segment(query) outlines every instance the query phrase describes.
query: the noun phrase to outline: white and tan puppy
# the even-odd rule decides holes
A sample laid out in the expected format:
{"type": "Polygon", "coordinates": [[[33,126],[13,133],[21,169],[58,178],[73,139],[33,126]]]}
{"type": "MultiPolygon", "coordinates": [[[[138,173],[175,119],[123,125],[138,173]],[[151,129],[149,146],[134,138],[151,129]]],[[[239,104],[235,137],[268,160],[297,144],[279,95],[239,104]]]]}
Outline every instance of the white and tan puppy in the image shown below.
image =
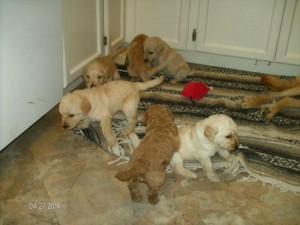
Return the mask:
{"type": "Polygon", "coordinates": [[[90,121],[100,121],[103,134],[109,147],[113,147],[116,142],[115,138],[112,132],[112,118],[117,112],[122,111],[124,114],[128,122],[128,128],[124,133],[124,135],[128,135],[134,132],[137,120],[137,111],[140,98],[139,92],[143,91],[156,86],[163,82],[164,78],[160,77],[158,78],[144,83],[140,82],[132,82],[121,80],[113,81],[97,87],[87,89],[79,90],[66,94],[62,99],[59,106],[59,111],[62,116],[62,124],[64,128],[71,129],[77,127],[83,129],[88,127],[90,121]]]}
{"type": "Polygon", "coordinates": [[[193,125],[186,126],[179,128],[179,133],[181,141],[181,145],[179,151],[174,154],[170,163],[175,173],[179,174],[188,178],[197,178],[197,174],[183,167],[183,162],[186,160],[198,160],[206,173],[208,178],[212,182],[218,182],[219,178],[214,171],[211,160],[211,157],[217,153],[225,159],[230,160],[231,156],[229,151],[234,150],[239,144],[237,138],[237,126],[233,120],[227,115],[219,114],[221,115],[213,115],[200,121],[193,125]]]}
{"type": "Polygon", "coordinates": [[[87,88],[95,87],[111,81],[120,79],[120,75],[113,60],[118,54],[126,50],[128,48],[121,48],[116,50],[109,55],[105,56],[100,56],[85,66],[82,76],[85,82],[87,88]]]}
{"type": "Polygon", "coordinates": [[[144,50],[144,60],[151,63],[153,68],[149,71],[147,71],[147,77],[150,77],[155,74],[159,72],[163,72],[167,74],[167,75],[171,77],[170,83],[175,84],[179,81],[184,80],[188,75],[192,75],[193,73],[181,55],[177,51],[173,49],[165,42],[161,38],[152,36],[154,37],[149,37],[145,39],[143,46],[144,50]]]}

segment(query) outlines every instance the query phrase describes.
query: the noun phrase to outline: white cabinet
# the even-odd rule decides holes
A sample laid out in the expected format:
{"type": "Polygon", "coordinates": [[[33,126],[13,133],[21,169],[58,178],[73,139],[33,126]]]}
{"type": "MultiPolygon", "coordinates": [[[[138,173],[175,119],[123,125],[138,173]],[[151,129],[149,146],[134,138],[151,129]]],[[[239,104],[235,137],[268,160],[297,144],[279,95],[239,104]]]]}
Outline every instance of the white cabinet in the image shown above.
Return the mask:
{"type": "Polygon", "coordinates": [[[181,49],[185,49],[187,41],[188,33],[188,27],[190,7],[190,0],[127,0],[127,26],[126,28],[127,40],[132,40],[134,36],[140,33],[144,33],[152,36],[158,36],[162,38],[170,44],[174,48],[181,49]]]}
{"type": "MultiPolygon", "coordinates": [[[[214,0],[202,0],[200,1],[194,1],[194,8],[198,8],[197,12],[198,16],[197,24],[193,25],[197,30],[197,38],[192,49],[198,51],[253,59],[273,61],[275,53],[285,4],[284,0],[275,0],[271,1],[267,0],[224,0],[220,1],[214,0]]],[[[193,18],[190,20],[194,23],[193,18]]]]}
{"type": "Polygon", "coordinates": [[[156,0],[127,0],[127,41],[130,41],[137,33],[143,33],[162,37],[170,46],[179,50],[186,60],[190,62],[267,73],[282,74],[291,75],[300,74],[300,0],[188,0],[184,1],[176,0],[166,0],[162,1],[156,0]]]}
{"type": "Polygon", "coordinates": [[[79,78],[85,65],[100,55],[108,54],[112,50],[120,46],[125,40],[125,0],[63,0],[63,13],[64,35],[64,88],[69,87],[70,90],[82,81],[79,78]]]}
{"type": "Polygon", "coordinates": [[[282,63],[287,63],[299,65],[300,63],[300,1],[292,0],[286,1],[286,4],[282,24],[276,55],[275,61],[282,63]]]}

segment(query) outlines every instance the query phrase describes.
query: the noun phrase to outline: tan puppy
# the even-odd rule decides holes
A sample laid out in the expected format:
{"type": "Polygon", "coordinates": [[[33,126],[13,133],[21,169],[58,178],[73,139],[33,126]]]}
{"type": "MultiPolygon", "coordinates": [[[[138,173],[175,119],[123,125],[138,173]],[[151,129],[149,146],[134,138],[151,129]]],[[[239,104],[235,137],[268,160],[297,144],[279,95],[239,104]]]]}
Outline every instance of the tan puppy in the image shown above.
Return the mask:
{"type": "Polygon", "coordinates": [[[150,62],[153,68],[147,72],[149,78],[150,77],[155,74],[159,72],[163,72],[172,78],[171,79],[170,83],[175,84],[179,81],[184,80],[188,75],[192,75],[193,73],[183,58],[178,52],[171,48],[168,44],[158,37],[149,37],[145,39],[143,47],[144,47],[144,60],[150,62]]]}
{"type": "Polygon", "coordinates": [[[183,165],[184,160],[198,160],[206,173],[208,178],[212,182],[218,182],[219,178],[213,169],[212,163],[210,158],[217,153],[225,159],[230,161],[230,155],[229,151],[234,150],[238,146],[237,133],[237,126],[231,118],[225,115],[221,114],[219,115],[213,115],[196,123],[196,124],[179,128],[179,133],[181,141],[181,145],[179,151],[175,153],[170,163],[175,173],[179,174],[188,178],[197,178],[197,174],[184,168],[183,165]]]}
{"type": "Polygon", "coordinates": [[[118,80],[120,81],[113,81],[100,86],[88,89],[79,90],[66,94],[62,99],[59,106],[59,110],[62,117],[62,123],[64,128],[71,129],[78,127],[83,129],[88,127],[90,121],[101,121],[101,125],[103,134],[109,147],[113,147],[116,142],[114,135],[113,135],[111,126],[112,118],[117,112],[122,111],[124,114],[128,122],[128,129],[124,133],[125,136],[133,132],[137,121],[137,111],[140,98],[139,92],[143,91],[156,86],[163,82],[163,77],[158,78],[144,83],[140,82],[133,82],[118,80]]]}
{"type": "Polygon", "coordinates": [[[139,182],[145,182],[148,186],[148,202],[152,204],[157,204],[159,201],[158,196],[158,192],[164,182],[165,176],[165,170],[174,152],[177,151],[180,145],[180,141],[177,128],[174,124],[174,118],[171,112],[169,112],[166,108],[159,105],[156,105],[149,108],[145,113],[146,133],[144,137],[133,154],[129,162],[130,169],[116,174],[117,178],[122,181],[128,181],[128,187],[133,201],[138,202],[142,199],[139,188],[139,182]]]}
{"type": "Polygon", "coordinates": [[[270,90],[275,92],[268,92],[261,94],[257,96],[249,97],[245,98],[241,104],[242,108],[258,108],[262,106],[266,102],[270,100],[278,100],[262,108],[263,114],[266,121],[270,121],[279,111],[285,108],[300,108],[300,100],[292,97],[295,96],[300,96],[300,76],[295,77],[294,79],[288,80],[282,80],[275,76],[271,75],[264,75],[261,79],[261,84],[267,86],[270,90]]]}
{"type": "Polygon", "coordinates": [[[150,63],[146,62],[143,57],[144,52],[143,51],[143,45],[144,41],[148,36],[144,34],[138,34],[132,41],[128,51],[128,62],[129,64],[127,68],[129,76],[131,76],[133,80],[138,80],[147,81],[152,77],[148,77],[147,73],[145,73],[151,69],[151,67],[150,63]]]}
{"type": "Polygon", "coordinates": [[[128,48],[121,48],[114,51],[114,52],[109,55],[105,56],[100,56],[98,57],[87,65],[84,68],[82,76],[85,82],[87,88],[95,87],[111,81],[120,79],[120,75],[113,60],[118,54],[126,50],[128,48]]]}

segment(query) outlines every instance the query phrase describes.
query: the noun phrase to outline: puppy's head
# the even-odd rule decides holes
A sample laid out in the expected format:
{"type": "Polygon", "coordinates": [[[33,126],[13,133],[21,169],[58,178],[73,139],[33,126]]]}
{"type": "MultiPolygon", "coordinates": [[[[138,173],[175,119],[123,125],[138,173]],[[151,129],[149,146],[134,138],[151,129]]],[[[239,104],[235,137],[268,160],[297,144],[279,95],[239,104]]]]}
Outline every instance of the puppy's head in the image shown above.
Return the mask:
{"type": "Polygon", "coordinates": [[[221,114],[223,115],[213,115],[204,120],[204,134],[207,139],[212,143],[218,147],[222,149],[230,151],[233,150],[238,147],[239,144],[237,138],[237,126],[233,120],[228,116],[221,114]]]}
{"type": "Polygon", "coordinates": [[[161,54],[165,49],[167,45],[166,44],[163,40],[157,37],[149,37],[147,38],[146,38],[143,45],[144,55],[144,59],[146,62],[153,63],[161,54]]]}
{"type": "Polygon", "coordinates": [[[108,67],[98,62],[92,62],[85,67],[82,75],[85,82],[87,88],[89,88],[99,86],[107,82],[108,80],[108,67]]]}
{"type": "Polygon", "coordinates": [[[91,108],[91,105],[87,98],[75,92],[71,93],[69,93],[64,96],[61,101],[59,107],[59,111],[62,117],[62,125],[64,128],[71,129],[75,128],[88,114],[91,108]]]}

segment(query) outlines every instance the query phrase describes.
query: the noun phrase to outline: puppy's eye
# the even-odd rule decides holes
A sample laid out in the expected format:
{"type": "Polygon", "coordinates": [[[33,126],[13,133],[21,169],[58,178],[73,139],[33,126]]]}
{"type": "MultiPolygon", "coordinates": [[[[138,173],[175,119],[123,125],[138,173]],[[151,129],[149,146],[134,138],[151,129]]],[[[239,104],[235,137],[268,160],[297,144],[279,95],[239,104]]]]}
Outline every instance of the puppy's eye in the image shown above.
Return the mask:
{"type": "Polygon", "coordinates": [[[88,75],[86,75],[86,78],[90,79],[90,76],[88,75]]]}
{"type": "Polygon", "coordinates": [[[228,139],[232,137],[232,135],[227,135],[226,138],[228,139]]]}
{"type": "Polygon", "coordinates": [[[72,114],[69,114],[69,117],[74,117],[76,115],[72,114]]]}
{"type": "Polygon", "coordinates": [[[98,75],[98,79],[103,79],[103,76],[98,75]]]}
{"type": "Polygon", "coordinates": [[[151,55],[155,52],[152,51],[150,51],[149,54],[151,55]]]}

